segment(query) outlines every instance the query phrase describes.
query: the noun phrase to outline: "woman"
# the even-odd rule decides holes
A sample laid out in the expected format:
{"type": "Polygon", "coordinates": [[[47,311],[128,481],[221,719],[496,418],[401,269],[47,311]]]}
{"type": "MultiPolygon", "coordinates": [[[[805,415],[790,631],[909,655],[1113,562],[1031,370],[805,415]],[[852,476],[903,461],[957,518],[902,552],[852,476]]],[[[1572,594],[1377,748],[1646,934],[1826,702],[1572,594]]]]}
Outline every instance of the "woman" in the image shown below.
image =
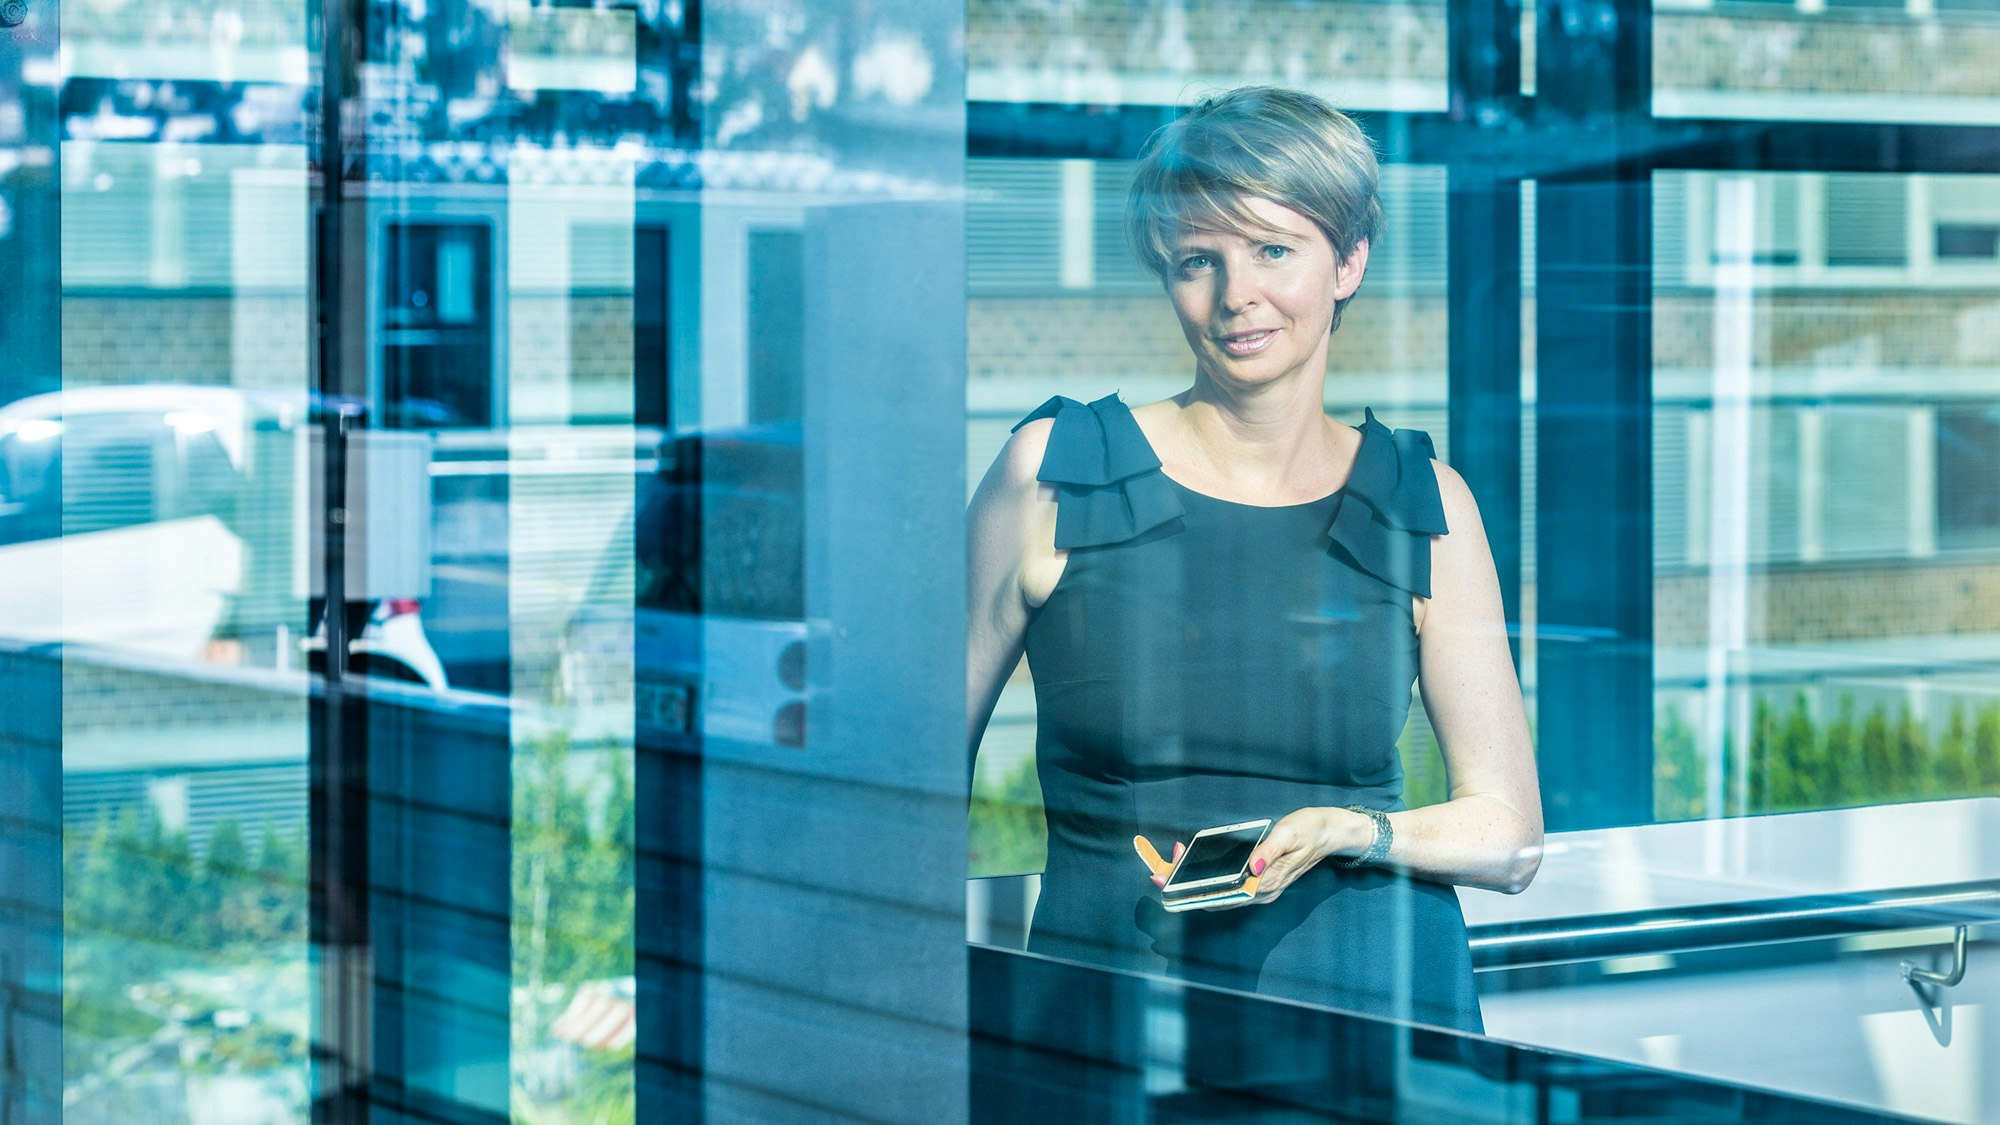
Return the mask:
{"type": "Polygon", "coordinates": [[[1339,424],[1323,414],[1330,340],[1362,280],[1380,217],[1375,156],[1357,125],[1313,96],[1275,88],[1243,88],[1202,102],[1150,140],[1138,164],[1127,223],[1134,249],[1162,281],[1194,357],[1194,385],[1171,399],[1130,410],[1113,396],[1088,404],[1057,397],[1021,422],[970,506],[968,746],[976,747],[1004,681],[1025,649],[1038,700],[1037,762],[1048,816],[1049,856],[1029,947],[1039,952],[1469,1030],[1482,1027],[1455,884],[1518,892],[1539,864],[1542,827],[1532,749],[1508,645],[1495,569],[1472,495],[1421,432],[1339,424]],[[1269,817],[1276,822],[1251,859],[1261,881],[1253,901],[1204,912],[1164,913],[1132,848],[1135,835],[1183,841],[1203,827],[1269,817]],[[1452,797],[1432,807],[1404,809],[1397,748],[1415,680],[1443,749],[1452,797]]]}

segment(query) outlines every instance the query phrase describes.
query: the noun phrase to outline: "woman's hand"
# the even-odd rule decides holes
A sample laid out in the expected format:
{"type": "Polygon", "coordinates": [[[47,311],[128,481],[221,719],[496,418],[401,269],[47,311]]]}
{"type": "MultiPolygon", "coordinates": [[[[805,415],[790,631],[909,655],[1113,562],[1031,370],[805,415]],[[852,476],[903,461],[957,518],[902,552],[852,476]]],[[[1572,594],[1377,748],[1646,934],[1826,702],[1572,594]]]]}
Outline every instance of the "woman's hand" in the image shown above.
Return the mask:
{"type": "MultiPolygon", "coordinates": [[[[1335,854],[1358,854],[1365,851],[1374,829],[1368,817],[1337,807],[1310,807],[1295,811],[1278,821],[1251,855],[1250,869],[1260,882],[1253,898],[1201,908],[1208,910],[1228,910],[1275,901],[1288,887],[1320,861],[1335,854]]],[[[1177,844],[1175,859],[1181,850],[1177,844]]]]}

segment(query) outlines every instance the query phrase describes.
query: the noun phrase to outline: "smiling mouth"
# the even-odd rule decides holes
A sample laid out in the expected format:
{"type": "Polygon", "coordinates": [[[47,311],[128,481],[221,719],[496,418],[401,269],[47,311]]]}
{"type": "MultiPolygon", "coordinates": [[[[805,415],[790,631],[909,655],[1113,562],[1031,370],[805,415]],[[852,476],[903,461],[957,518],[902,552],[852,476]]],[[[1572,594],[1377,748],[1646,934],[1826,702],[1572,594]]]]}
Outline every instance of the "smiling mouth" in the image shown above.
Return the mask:
{"type": "Polygon", "coordinates": [[[1246,356],[1255,354],[1265,349],[1276,336],[1275,330],[1261,330],[1233,334],[1217,338],[1224,351],[1234,356],[1246,356]]]}

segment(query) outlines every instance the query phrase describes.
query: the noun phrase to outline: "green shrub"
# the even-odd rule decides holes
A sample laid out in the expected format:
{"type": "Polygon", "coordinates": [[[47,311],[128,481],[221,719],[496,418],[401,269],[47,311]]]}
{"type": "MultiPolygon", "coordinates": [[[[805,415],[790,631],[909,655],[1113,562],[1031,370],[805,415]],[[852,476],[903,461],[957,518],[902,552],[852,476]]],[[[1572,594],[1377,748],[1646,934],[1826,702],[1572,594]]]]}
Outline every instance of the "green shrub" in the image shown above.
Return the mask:
{"type": "MultiPolygon", "coordinates": [[[[1725,732],[1722,749],[1724,815],[1742,815],[1982,795],[2000,792],[2000,703],[1981,706],[1969,720],[1964,706],[1954,707],[1944,732],[1934,740],[1927,726],[1909,711],[1874,707],[1857,724],[1853,699],[1842,697],[1833,718],[1823,726],[1815,722],[1803,693],[1797,693],[1783,714],[1769,697],[1753,703],[1747,755],[1740,760],[1732,732],[1725,732]]],[[[1663,822],[1705,817],[1708,759],[1675,703],[1663,707],[1655,732],[1655,817],[1663,822]]]]}

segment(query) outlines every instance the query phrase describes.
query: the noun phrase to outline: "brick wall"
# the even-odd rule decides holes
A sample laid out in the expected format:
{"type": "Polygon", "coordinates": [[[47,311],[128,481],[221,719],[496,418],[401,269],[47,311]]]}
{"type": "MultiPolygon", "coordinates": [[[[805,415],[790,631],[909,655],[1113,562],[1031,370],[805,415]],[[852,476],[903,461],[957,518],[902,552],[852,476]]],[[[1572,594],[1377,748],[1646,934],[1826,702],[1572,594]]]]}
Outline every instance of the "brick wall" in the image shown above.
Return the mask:
{"type": "Polygon", "coordinates": [[[968,63],[973,70],[1023,68],[1125,74],[1171,73],[1252,81],[1306,82],[1341,79],[1427,79],[1443,85],[1448,64],[1444,7],[1438,4],[1312,3],[1295,0],[1211,0],[1172,6],[1130,3],[1125,0],[1081,0],[1060,4],[1025,4],[1010,0],[970,0],[967,10],[968,63]]]}
{"type": "MultiPolygon", "coordinates": [[[[1753,294],[1753,362],[1768,365],[1856,362],[1859,356],[1891,366],[1990,365],[2000,360],[2000,335],[1990,328],[2000,317],[2000,299],[1989,292],[1808,291],[1766,292],[1753,294]]],[[[1082,295],[973,298],[968,301],[968,374],[973,378],[1040,377],[1056,372],[1118,376],[1172,376],[1190,371],[1190,354],[1164,295],[1082,295]]],[[[1366,288],[1347,312],[1334,346],[1336,368],[1376,372],[1440,372],[1446,369],[1448,313],[1443,299],[1369,294],[1366,288]]],[[[1654,304],[1654,360],[1661,369],[1702,369],[1715,361],[1713,296],[1696,291],[1658,294],[1654,304]]],[[[1523,300],[1524,366],[1533,364],[1535,303],[1532,297],[1523,300]]]]}
{"type": "MultiPolygon", "coordinates": [[[[197,294],[137,291],[129,293],[67,293],[62,299],[62,365],[65,382],[73,386],[148,383],[184,383],[281,389],[305,387],[308,374],[309,318],[303,294],[197,294]]],[[[516,342],[534,345],[516,354],[515,363],[554,378],[564,374],[580,382],[629,382],[632,358],[630,298],[624,295],[516,295],[509,307],[516,342]]]]}
{"type": "MultiPolygon", "coordinates": [[[[304,385],[307,320],[302,296],[70,295],[63,298],[62,346],[65,377],[75,385],[168,381],[278,387],[304,385]]],[[[1038,377],[1065,371],[1117,377],[1172,375],[1189,371],[1189,351],[1163,294],[1079,295],[976,298],[968,302],[968,373],[972,378],[1038,377]]],[[[2000,360],[2000,336],[1989,329],[2000,316],[2000,298],[1977,292],[1826,291],[1766,293],[1754,295],[1755,359],[1781,365],[1809,362],[1830,349],[1862,349],[1894,365],[1990,364],[2000,360]]],[[[535,355],[516,355],[516,367],[535,357],[583,382],[615,382],[627,379],[631,361],[630,300],[616,296],[519,298],[510,309],[516,340],[543,340],[535,355]]],[[[1442,298],[1372,296],[1365,290],[1348,311],[1335,342],[1336,364],[1345,370],[1438,372],[1445,369],[1447,312],[1442,298]]],[[[1655,363],[1664,368],[1700,368],[1714,361],[1712,297],[1697,293],[1663,294],[1655,300],[1655,363]]],[[[1527,360],[1532,361],[1533,300],[1523,302],[1527,360]]]]}
{"type": "Polygon", "coordinates": [[[1791,11],[1769,17],[1659,12],[1655,18],[1656,83],[1659,87],[1713,91],[1790,91],[1986,97],[2000,96],[2000,20],[1963,17],[1917,21],[1895,12],[1872,18],[1848,16],[1801,17],[1791,11]]]}
{"type": "Polygon", "coordinates": [[[229,384],[233,367],[233,298],[229,296],[82,295],[66,294],[61,301],[62,366],[65,382],[74,385],[162,383],[229,384]]]}
{"type": "MultiPolygon", "coordinates": [[[[972,0],[968,7],[968,62],[973,70],[1027,70],[1059,74],[1180,75],[1191,81],[1311,83],[1391,79],[1444,83],[1448,59],[1444,7],[1435,3],[1302,3],[1297,0],[1204,0],[1171,9],[1106,0],[1028,6],[1009,0],[972,0]]],[[[1828,92],[1988,98],[2000,96],[2000,20],[1960,14],[1920,21],[1895,13],[1802,16],[1790,11],[1769,15],[1662,11],[1654,16],[1656,82],[1661,88],[1709,92],[1828,92]]]]}
{"type": "MultiPolygon", "coordinates": [[[[1896,563],[1878,566],[1788,567],[1750,575],[1748,600],[1753,642],[1784,644],[2000,631],[2000,563],[1984,562],[1896,563]]],[[[1655,643],[1663,645],[1695,645],[1708,641],[1708,581],[1705,574],[1661,576],[1655,583],[1655,643]]]]}
{"type": "MultiPolygon", "coordinates": [[[[1102,376],[1167,376],[1192,372],[1191,353],[1164,294],[1100,296],[979,297],[968,301],[968,375],[972,378],[1044,377],[1056,373],[1102,376]]],[[[1446,367],[1445,310],[1443,299],[1406,298],[1370,300],[1365,291],[1347,310],[1333,346],[1337,369],[1372,372],[1441,371],[1446,367]]]]}
{"type": "Polygon", "coordinates": [[[595,294],[568,297],[570,330],[569,349],[569,370],[574,379],[587,382],[620,384],[629,387],[633,361],[633,333],[632,300],[629,294],[595,294]]]}
{"type": "MultiPolygon", "coordinates": [[[[1873,357],[1890,366],[1990,364],[2000,359],[2000,336],[1987,330],[2000,315],[2000,298],[1991,292],[1881,290],[1757,292],[1752,295],[1753,359],[1760,364],[1789,365],[1812,362],[1816,358],[1873,357]]],[[[1656,365],[1665,368],[1702,368],[1714,362],[1714,301],[1711,295],[1695,292],[1656,297],[1653,351],[1656,365]]]]}

